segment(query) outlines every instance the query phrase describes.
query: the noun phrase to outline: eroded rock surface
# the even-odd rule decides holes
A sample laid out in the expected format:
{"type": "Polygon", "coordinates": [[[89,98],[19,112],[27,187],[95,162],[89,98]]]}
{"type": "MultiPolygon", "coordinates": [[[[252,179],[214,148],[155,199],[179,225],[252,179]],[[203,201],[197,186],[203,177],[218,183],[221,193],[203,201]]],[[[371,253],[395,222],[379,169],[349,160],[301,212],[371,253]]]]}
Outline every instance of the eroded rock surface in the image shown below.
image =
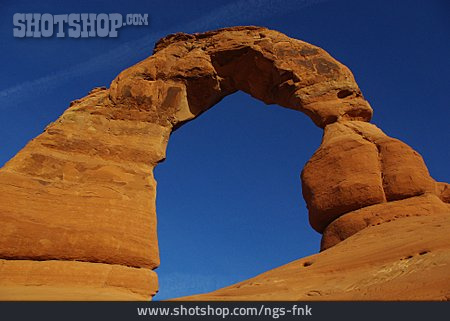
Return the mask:
{"type": "Polygon", "coordinates": [[[349,69],[334,59],[322,49],[307,43],[294,39],[275,31],[257,27],[236,27],[197,35],[179,34],[171,35],[159,41],[156,45],[154,55],[121,73],[111,84],[110,93],[111,100],[117,105],[126,105],[128,109],[137,109],[146,111],[149,116],[155,113],[154,119],[158,118],[162,125],[170,124],[177,126],[207,110],[228,94],[241,90],[268,104],[275,104],[304,112],[320,127],[341,119],[349,119],[370,121],[373,110],[364,98],[349,69]]]}
{"type": "Polygon", "coordinates": [[[83,301],[91,300],[100,301],[113,301],[122,300],[133,301],[150,300],[158,288],[156,274],[153,270],[128,267],[121,265],[104,264],[57,260],[53,261],[18,260],[0,260],[0,272],[1,278],[0,289],[0,300],[60,300],[83,301]]]}
{"type": "Polygon", "coordinates": [[[421,216],[392,221],[365,229],[325,251],[311,256],[300,259],[247,280],[210,293],[180,298],[180,300],[287,300],[297,301],[364,300],[420,300],[450,301],[450,233],[450,221],[448,215],[421,216]]]}
{"type": "Polygon", "coordinates": [[[432,179],[422,158],[419,154],[406,144],[385,134],[373,124],[356,121],[346,121],[331,124],[325,127],[322,144],[305,166],[302,173],[303,194],[308,206],[311,224],[318,232],[322,232],[332,221],[344,214],[367,206],[394,201],[425,194],[438,194],[436,182],[432,179]]]}
{"type": "Polygon", "coordinates": [[[153,176],[153,168],[165,158],[167,142],[172,131],[206,111],[228,94],[241,90],[268,104],[275,104],[303,112],[324,130],[323,142],[304,169],[302,175],[303,193],[308,206],[311,225],[323,234],[322,249],[348,244],[358,235],[380,224],[415,216],[442,217],[448,215],[449,187],[444,183],[436,183],[430,176],[420,155],[404,143],[388,136],[371,123],[372,109],[364,98],[349,69],[334,59],[322,49],[271,30],[258,27],[235,27],[199,34],[173,34],[159,41],[152,56],[120,73],[112,82],[110,88],[96,88],[84,98],[74,101],[59,119],[50,125],[0,170],[0,295],[0,299],[147,299],[157,292],[157,277],[153,271],[159,264],[155,203],[156,182],[153,176]],[[90,276],[96,278],[95,283],[88,280],[90,276]],[[21,280],[22,272],[29,277],[21,280]]]}

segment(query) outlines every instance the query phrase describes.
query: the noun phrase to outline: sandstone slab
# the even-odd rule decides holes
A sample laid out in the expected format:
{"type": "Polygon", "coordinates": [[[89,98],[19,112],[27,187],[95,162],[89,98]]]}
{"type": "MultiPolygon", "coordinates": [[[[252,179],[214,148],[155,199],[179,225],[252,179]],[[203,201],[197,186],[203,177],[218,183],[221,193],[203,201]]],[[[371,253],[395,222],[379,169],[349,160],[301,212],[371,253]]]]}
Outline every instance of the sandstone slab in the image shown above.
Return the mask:
{"type": "Polygon", "coordinates": [[[119,265],[66,261],[0,260],[0,300],[43,301],[86,301],[90,300],[97,301],[136,301],[149,300],[157,292],[158,286],[156,273],[150,269],[126,267],[119,265]]]}
{"type": "Polygon", "coordinates": [[[401,200],[365,207],[361,209],[344,214],[329,224],[324,230],[321,243],[321,251],[333,246],[365,228],[371,226],[378,225],[400,219],[413,216],[444,215],[448,216],[450,212],[450,205],[443,203],[435,194],[426,194],[421,196],[413,197],[401,200]]]}
{"type": "Polygon", "coordinates": [[[303,258],[244,281],[216,291],[177,299],[198,301],[213,300],[241,301],[260,300],[315,301],[349,301],[356,300],[360,301],[371,300],[381,301],[402,300],[422,300],[445,301],[450,300],[450,223],[450,213],[443,215],[412,217],[397,220],[364,229],[329,249],[318,254],[303,258]]]}

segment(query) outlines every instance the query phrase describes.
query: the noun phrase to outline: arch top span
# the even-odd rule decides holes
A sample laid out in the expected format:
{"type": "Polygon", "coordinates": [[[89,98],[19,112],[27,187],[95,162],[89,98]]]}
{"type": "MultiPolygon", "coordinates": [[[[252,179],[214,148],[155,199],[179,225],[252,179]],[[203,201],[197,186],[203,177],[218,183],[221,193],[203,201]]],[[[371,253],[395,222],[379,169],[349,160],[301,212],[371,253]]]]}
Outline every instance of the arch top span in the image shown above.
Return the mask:
{"type": "Polygon", "coordinates": [[[303,112],[309,116],[318,127],[323,127],[338,120],[354,120],[371,121],[372,109],[363,96],[350,70],[332,57],[323,49],[266,28],[249,26],[228,28],[197,34],[176,33],[163,38],[156,44],[153,55],[119,74],[112,82],[109,95],[114,104],[146,111],[156,116],[163,126],[171,125],[176,127],[194,118],[214,105],[224,97],[240,89],[267,104],[275,104],[303,112]]]}

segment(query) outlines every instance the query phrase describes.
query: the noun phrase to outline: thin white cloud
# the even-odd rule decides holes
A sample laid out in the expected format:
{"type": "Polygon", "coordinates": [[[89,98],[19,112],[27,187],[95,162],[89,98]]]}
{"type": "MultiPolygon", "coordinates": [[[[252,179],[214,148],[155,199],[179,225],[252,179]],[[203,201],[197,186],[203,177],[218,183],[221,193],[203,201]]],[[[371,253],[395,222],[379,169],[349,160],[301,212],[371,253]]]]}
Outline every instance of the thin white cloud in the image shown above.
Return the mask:
{"type": "Polygon", "coordinates": [[[137,62],[137,59],[142,59],[142,53],[151,53],[154,42],[167,34],[179,31],[188,32],[197,32],[212,29],[226,25],[229,26],[252,20],[265,18],[282,14],[283,13],[307,7],[327,0],[290,0],[286,1],[278,0],[241,0],[218,8],[214,11],[195,20],[185,24],[181,24],[169,29],[153,32],[148,35],[137,40],[131,41],[105,53],[91,59],[58,72],[33,80],[27,81],[18,85],[0,91],[0,108],[4,108],[23,99],[31,97],[35,93],[41,93],[51,90],[76,77],[96,72],[110,65],[117,65],[117,63],[124,63],[131,64],[137,62]]]}

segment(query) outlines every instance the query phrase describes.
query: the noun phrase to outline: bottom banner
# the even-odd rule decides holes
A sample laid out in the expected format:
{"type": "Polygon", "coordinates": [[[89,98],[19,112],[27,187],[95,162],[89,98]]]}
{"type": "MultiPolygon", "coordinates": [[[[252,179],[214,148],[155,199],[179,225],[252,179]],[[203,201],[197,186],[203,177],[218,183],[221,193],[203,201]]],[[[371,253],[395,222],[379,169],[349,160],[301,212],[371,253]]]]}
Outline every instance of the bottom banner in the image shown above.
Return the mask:
{"type": "Polygon", "coordinates": [[[1,320],[121,320],[277,320],[369,320],[447,320],[450,316],[450,302],[0,302],[1,320]]]}

